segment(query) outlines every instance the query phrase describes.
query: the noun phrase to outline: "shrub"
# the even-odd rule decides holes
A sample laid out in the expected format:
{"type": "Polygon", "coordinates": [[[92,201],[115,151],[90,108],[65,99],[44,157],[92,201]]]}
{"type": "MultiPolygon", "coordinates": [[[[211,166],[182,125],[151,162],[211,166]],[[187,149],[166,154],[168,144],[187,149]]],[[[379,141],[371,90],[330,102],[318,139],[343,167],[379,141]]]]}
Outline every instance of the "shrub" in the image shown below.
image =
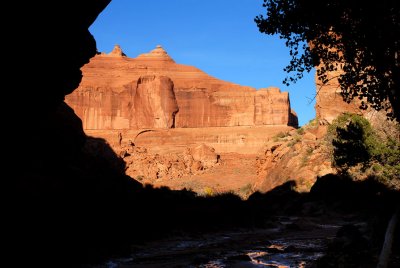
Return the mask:
{"type": "Polygon", "coordinates": [[[288,132],[281,132],[283,131],[280,132],[274,136],[280,139],[284,138],[290,135],[289,134],[288,132]]]}
{"type": "Polygon", "coordinates": [[[345,115],[344,118],[347,118],[347,122],[345,121],[339,120],[340,124],[335,128],[335,135],[332,141],[333,149],[333,162],[336,167],[347,171],[349,167],[356,166],[357,164],[361,164],[365,167],[372,156],[372,152],[377,145],[377,139],[368,120],[358,115],[350,115],[349,117],[345,115]]]}
{"type": "MultiPolygon", "coordinates": [[[[365,175],[370,175],[391,186],[400,184],[400,143],[398,135],[381,135],[376,132],[368,120],[358,115],[352,114],[343,114],[336,119],[329,128],[327,138],[331,140],[333,157],[333,165],[340,171],[354,176],[365,175]]],[[[394,131],[387,131],[387,133],[397,133],[394,131]]]]}
{"type": "Polygon", "coordinates": [[[240,195],[246,198],[252,194],[253,192],[253,188],[251,183],[249,183],[245,185],[239,189],[240,193],[240,195]]]}
{"type": "Polygon", "coordinates": [[[215,195],[214,191],[213,189],[209,187],[205,187],[203,193],[204,196],[206,197],[210,197],[215,195]]]}
{"type": "Polygon", "coordinates": [[[307,123],[305,127],[310,129],[314,129],[314,128],[318,127],[318,118],[313,118],[315,119],[312,119],[307,123]]]}
{"type": "Polygon", "coordinates": [[[312,154],[314,150],[315,149],[311,147],[307,147],[305,153],[304,152],[302,159],[301,157],[301,162],[300,166],[302,167],[306,166],[308,162],[310,157],[312,154]]]}
{"type": "Polygon", "coordinates": [[[143,181],[145,178],[146,177],[142,175],[138,175],[134,178],[138,181],[143,181]]]}
{"type": "Polygon", "coordinates": [[[293,147],[297,142],[295,140],[291,140],[293,141],[288,142],[287,146],[289,147],[293,147]]]}
{"type": "Polygon", "coordinates": [[[304,128],[299,128],[295,131],[298,133],[296,134],[303,135],[305,132],[304,128]]]}

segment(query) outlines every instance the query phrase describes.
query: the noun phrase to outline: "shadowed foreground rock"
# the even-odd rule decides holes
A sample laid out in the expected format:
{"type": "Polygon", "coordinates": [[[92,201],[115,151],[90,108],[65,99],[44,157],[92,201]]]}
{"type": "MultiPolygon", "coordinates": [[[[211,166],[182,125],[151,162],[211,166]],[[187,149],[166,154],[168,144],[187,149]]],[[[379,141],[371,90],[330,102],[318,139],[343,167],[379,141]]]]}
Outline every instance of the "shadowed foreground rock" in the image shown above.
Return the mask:
{"type": "Polygon", "coordinates": [[[99,165],[86,160],[91,158],[84,152],[85,136],[80,118],[64,102],[65,95],[72,92],[80,83],[82,76],[80,68],[96,54],[95,40],[88,29],[102,10],[106,7],[110,0],[90,0],[88,1],[60,1],[50,4],[44,1],[17,2],[9,1],[4,9],[10,19],[2,23],[7,26],[3,33],[3,38],[12,44],[17,53],[6,53],[3,64],[7,66],[3,76],[15,85],[8,87],[6,98],[9,105],[15,105],[17,112],[7,113],[4,127],[7,141],[3,150],[3,174],[7,174],[7,179],[3,181],[2,192],[6,199],[4,203],[3,226],[6,262],[19,267],[45,266],[49,260],[59,260],[64,267],[63,260],[69,256],[74,259],[86,255],[87,245],[93,243],[94,231],[80,237],[85,229],[96,221],[96,217],[90,218],[90,214],[95,212],[104,199],[101,192],[113,188],[110,192],[117,193],[124,183],[124,175],[117,171],[104,166],[103,172],[89,172],[99,170],[99,165]],[[114,183],[105,179],[111,175],[118,178],[119,182],[114,183]],[[93,187],[93,182],[99,182],[98,187],[93,187]],[[77,247],[69,247],[74,243],[77,247]]]}
{"type": "MultiPolygon", "coordinates": [[[[231,194],[209,198],[199,198],[189,191],[171,191],[165,188],[155,189],[149,186],[143,188],[124,174],[125,165],[110,148],[104,139],[85,137],[80,119],[74,115],[72,110],[63,103],[64,96],[75,89],[82,78],[79,68],[95,54],[95,42],[87,29],[109,1],[58,1],[52,5],[39,1],[25,3],[9,2],[4,12],[10,16],[12,26],[18,22],[22,27],[5,27],[5,39],[13,42],[16,53],[8,53],[6,61],[7,71],[4,77],[16,84],[7,91],[12,94],[8,100],[18,108],[18,112],[4,113],[7,117],[5,131],[8,135],[4,141],[6,150],[2,151],[6,159],[3,171],[4,177],[1,189],[5,198],[2,222],[4,253],[6,257],[3,261],[13,267],[79,267],[83,264],[103,261],[114,254],[128,254],[132,242],[142,242],[168,235],[173,231],[200,232],[235,226],[263,226],[269,213],[285,213],[301,211],[301,194],[292,191],[293,183],[264,195],[256,194],[246,203],[231,194]]],[[[372,191],[373,197],[363,194],[357,189],[346,196],[354,196],[345,202],[333,197],[342,197],[340,190],[334,194],[329,188],[335,207],[359,210],[384,219],[399,199],[387,199],[387,193],[372,191]]],[[[316,203],[322,210],[330,207],[316,203]]],[[[122,52],[115,51],[116,56],[123,56],[122,52]]],[[[321,188],[315,194],[327,192],[321,188]]],[[[152,56],[145,56],[151,60],[152,56]]]]}

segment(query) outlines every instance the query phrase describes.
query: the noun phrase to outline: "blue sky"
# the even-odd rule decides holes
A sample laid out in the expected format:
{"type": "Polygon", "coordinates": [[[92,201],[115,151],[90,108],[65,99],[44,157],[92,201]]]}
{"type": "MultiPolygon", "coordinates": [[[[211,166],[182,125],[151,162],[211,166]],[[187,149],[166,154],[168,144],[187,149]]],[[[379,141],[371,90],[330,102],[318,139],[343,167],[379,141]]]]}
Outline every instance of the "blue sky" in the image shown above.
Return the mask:
{"type": "Polygon", "coordinates": [[[129,57],[135,57],[140,54],[148,52],[160,44],[176,62],[181,64],[192,65],[217,78],[243,85],[259,88],[275,86],[289,92],[292,107],[298,115],[300,125],[303,125],[315,117],[314,105],[315,87],[314,72],[306,73],[303,79],[288,87],[281,84],[287,74],[282,69],[290,62],[289,51],[277,36],[270,36],[260,33],[254,21],[254,17],[265,12],[261,0],[112,0],[90,28],[90,32],[94,35],[99,52],[110,52],[115,44],[119,44],[129,57]]]}

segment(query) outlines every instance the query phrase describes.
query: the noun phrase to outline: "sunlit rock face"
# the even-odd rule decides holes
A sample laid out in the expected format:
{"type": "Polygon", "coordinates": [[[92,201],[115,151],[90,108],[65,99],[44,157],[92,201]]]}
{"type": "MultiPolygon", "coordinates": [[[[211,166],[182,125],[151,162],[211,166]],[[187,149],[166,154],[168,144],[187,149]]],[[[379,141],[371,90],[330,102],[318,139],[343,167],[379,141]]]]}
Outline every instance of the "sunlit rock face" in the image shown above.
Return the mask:
{"type": "Polygon", "coordinates": [[[133,126],[147,128],[173,128],[175,123],[175,116],[178,111],[178,107],[175,95],[173,90],[174,86],[170,78],[163,76],[147,75],[149,76],[141,76],[138,81],[133,101],[134,105],[135,116],[131,119],[130,126],[133,126]],[[136,124],[132,123],[134,120],[136,124]]]}
{"type": "Polygon", "coordinates": [[[102,53],[94,57],[82,68],[83,78],[78,88],[71,94],[66,97],[66,101],[75,111],[82,120],[85,129],[130,129],[153,128],[183,128],[246,126],[269,125],[288,125],[297,126],[297,117],[290,107],[289,96],[287,92],[280,92],[279,88],[268,88],[257,90],[251,87],[243,86],[217,79],[192,66],[177,64],[160,45],[148,53],[142,54],[135,58],[126,57],[121,48],[117,45],[112,52],[108,54],[102,53]]]}
{"type": "MultiPolygon", "coordinates": [[[[315,77],[317,93],[316,96],[316,105],[315,103],[316,116],[318,120],[321,125],[330,124],[336,117],[345,112],[361,114],[367,112],[362,110],[360,108],[361,100],[355,99],[349,103],[345,102],[341,94],[341,88],[338,80],[339,76],[344,72],[339,68],[339,69],[335,71],[331,71],[327,72],[327,81],[324,85],[321,80],[318,79],[317,73],[315,77]]],[[[321,65],[316,68],[319,69],[323,67],[323,65],[321,65]]]]}

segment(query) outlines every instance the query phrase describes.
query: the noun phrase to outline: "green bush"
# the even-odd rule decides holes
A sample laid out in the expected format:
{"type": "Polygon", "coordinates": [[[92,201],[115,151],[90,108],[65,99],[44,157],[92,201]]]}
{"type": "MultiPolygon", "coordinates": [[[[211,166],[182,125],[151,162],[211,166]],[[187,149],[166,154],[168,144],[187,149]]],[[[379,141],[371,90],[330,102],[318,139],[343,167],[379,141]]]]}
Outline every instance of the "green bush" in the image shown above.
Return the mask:
{"type": "Polygon", "coordinates": [[[371,125],[369,121],[363,117],[358,115],[346,113],[338,117],[329,127],[328,132],[327,139],[330,139],[332,145],[333,165],[341,171],[346,173],[353,172],[352,176],[357,173],[371,175],[386,183],[399,185],[400,177],[400,143],[398,135],[379,135],[371,125]]]}
{"type": "Polygon", "coordinates": [[[298,133],[296,134],[303,135],[305,132],[304,128],[299,128],[295,131],[298,133]]]}
{"type": "Polygon", "coordinates": [[[286,137],[290,135],[289,134],[288,132],[281,132],[283,131],[280,132],[273,137],[275,137],[281,139],[286,137]]]}
{"type": "Polygon", "coordinates": [[[318,120],[319,122],[318,118],[313,118],[315,119],[311,119],[304,127],[308,129],[314,129],[318,127],[318,120]]]}
{"type": "Polygon", "coordinates": [[[297,136],[294,136],[293,140],[289,141],[287,144],[288,147],[292,147],[293,146],[297,143],[301,141],[301,136],[295,135],[297,136]]]}
{"type": "Polygon", "coordinates": [[[335,166],[341,169],[346,170],[350,167],[360,164],[364,167],[367,165],[372,156],[373,149],[376,145],[377,141],[376,137],[368,120],[358,115],[352,115],[349,117],[345,115],[344,118],[347,118],[347,122],[343,125],[344,121],[339,118],[340,125],[336,126],[335,135],[332,141],[334,161],[333,162],[335,166]]]}

